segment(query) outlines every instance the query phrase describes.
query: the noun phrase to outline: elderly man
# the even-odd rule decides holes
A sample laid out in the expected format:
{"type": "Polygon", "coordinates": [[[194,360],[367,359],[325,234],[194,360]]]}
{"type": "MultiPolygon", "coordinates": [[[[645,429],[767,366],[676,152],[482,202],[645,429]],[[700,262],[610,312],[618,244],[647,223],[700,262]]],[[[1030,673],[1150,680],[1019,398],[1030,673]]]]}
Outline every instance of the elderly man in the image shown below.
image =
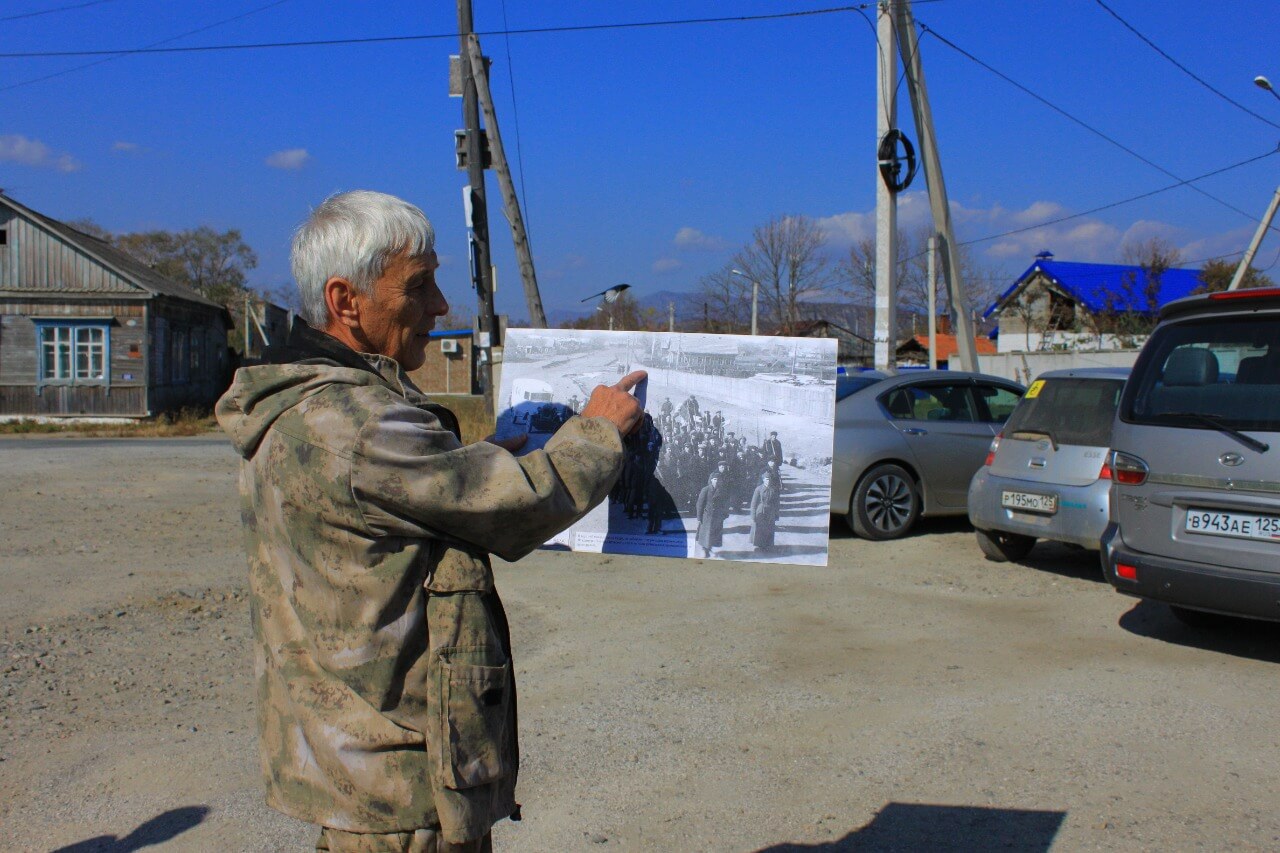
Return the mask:
{"type": "Polygon", "coordinates": [[[596,389],[581,411],[540,450],[518,459],[496,443],[460,444],[455,416],[425,399],[404,374],[423,364],[429,331],[449,307],[436,284],[432,228],[420,210],[392,196],[362,191],[331,196],[297,229],[291,259],[308,324],[296,323],[286,347],[267,364],[241,369],[216,411],[241,456],[242,515],[249,558],[261,757],[270,806],[321,827],[320,851],[486,851],[493,822],[519,813],[514,797],[517,766],[515,693],[507,621],[494,586],[489,553],[515,561],[587,513],[607,495],[623,465],[622,437],[638,424],[643,410],[629,391],[645,377],[642,371],[596,389]]]}

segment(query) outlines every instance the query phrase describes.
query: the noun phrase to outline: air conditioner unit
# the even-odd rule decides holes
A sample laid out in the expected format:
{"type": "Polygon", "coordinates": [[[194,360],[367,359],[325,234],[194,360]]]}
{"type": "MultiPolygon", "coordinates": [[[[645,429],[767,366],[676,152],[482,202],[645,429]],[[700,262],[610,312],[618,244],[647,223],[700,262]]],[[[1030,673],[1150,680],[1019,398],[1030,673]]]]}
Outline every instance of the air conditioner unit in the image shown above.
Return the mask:
{"type": "Polygon", "coordinates": [[[447,354],[455,354],[459,352],[459,342],[455,339],[442,339],[440,342],[441,352],[447,354]]]}

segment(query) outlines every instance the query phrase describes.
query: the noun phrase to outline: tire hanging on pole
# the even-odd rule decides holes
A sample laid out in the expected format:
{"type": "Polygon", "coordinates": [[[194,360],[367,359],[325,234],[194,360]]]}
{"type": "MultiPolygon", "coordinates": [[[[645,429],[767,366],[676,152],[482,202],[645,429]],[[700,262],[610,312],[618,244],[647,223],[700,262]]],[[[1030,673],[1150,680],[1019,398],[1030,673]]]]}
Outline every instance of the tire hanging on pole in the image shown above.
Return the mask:
{"type": "Polygon", "coordinates": [[[878,149],[878,163],[880,172],[887,188],[896,194],[909,187],[917,172],[918,166],[914,147],[909,138],[896,127],[887,132],[880,142],[878,149]],[[904,164],[906,173],[904,178],[903,173],[904,164]],[[899,144],[902,150],[900,155],[899,144]]]}

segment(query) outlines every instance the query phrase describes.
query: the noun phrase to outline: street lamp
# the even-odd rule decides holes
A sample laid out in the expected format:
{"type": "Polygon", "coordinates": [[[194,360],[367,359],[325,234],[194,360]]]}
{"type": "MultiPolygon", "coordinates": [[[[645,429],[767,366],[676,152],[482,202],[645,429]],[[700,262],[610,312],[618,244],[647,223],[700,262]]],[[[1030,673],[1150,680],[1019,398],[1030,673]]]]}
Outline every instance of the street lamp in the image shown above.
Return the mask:
{"type": "Polygon", "coordinates": [[[751,282],[752,288],[751,336],[756,336],[758,333],[758,326],[757,322],[758,314],[758,304],[759,282],[748,276],[742,271],[735,268],[730,272],[751,282]]]}
{"type": "MultiPolygon", "coordinates": [[[[1240,288],[1265,235],[1269,229],[1280,205],[1280,188],[1277,189],[1269,205],[1249,246],[1242,257],[1228,287],[1229,292],[1240,288]]],[[[1280,94],[1277,94],[1270,81],[1265,76],[1259,75],[1254,78],[1255,85],[1269,92],[1279,100],[1280,94]]]]}
{"type": "Polygon", "coordinates": [[[1259,87],[1269,92],[1280,101],[1280,93],[1277,93],[1272,84],[1267,77],[1260,75],[1255,77],[1253,82],[1259,87]]]}

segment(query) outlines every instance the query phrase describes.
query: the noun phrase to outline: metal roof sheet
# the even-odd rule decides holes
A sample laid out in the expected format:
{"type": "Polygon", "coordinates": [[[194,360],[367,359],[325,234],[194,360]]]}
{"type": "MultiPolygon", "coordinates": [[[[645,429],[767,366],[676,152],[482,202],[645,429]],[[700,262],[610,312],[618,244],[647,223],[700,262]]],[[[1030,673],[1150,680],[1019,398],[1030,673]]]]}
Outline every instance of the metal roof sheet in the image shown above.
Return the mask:
{"type": "MultiPolygon", "coordinates": [[[[1009,297],[1038,272],[1042,273],[1056,285],[1093,312],[1120,311],[1155,314],[1147,300],[1148,275],[1144,268],[1134,265],[1100,264],[1038,259],[1013,282],[984,313],[984,318],[998,310],[1009,297]]],[[[1169,268],[1160,275],[1155,297],[1157,307],[1189,295],[1204,284],[1197,269],[1169,268]]]]}

